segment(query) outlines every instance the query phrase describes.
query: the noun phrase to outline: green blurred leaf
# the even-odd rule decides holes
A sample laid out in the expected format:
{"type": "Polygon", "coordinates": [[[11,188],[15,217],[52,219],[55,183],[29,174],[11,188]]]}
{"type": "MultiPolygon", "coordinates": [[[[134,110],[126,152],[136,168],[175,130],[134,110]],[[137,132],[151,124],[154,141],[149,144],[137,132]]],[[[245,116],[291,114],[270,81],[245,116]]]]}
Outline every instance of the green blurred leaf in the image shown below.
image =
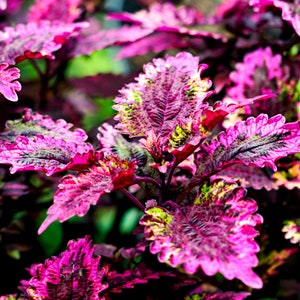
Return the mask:
{"type": "Polygon", "coordinates": [[[124,213],[124,214],[120,222],[120,226],[119,229],[121,234],[131,234],[133,230],[134,230],[143,214],[143,212],[138,209],[134,207],[129,209],[124,213]]]}
{"type": "Polygon", "coordinates": [[[99,127],[103,122],[109,118],[111,118],[115,113],[115,112],[112,108],[113,103],[113,99],[102,98],[99,98],[95,99],[96,108],[96,112],[92,114],[88,114],[84,116],[82,121],[83,127],[86,131],[99,127]]]}
{"type": "Polygon", "coordinates": [[[98,207],[95,212],[94,215],[94,223],[97,231],[96,234],[95,238],[95,242],[100,243],[104,242],[107,235],[110,231],[115,221],[116,216],[117,212],[117,207],[113,206],[108,206],[110,207],[98,207]]]}
{"type": "MultiPolygon", "coordinates": [[[[45,253],[48,257],[55,254],[62,242],[63,236],[62,225],[59,221],[55,221],[40,235],[38,235],[38,240],[43,249],[45,253]]],[[[37,221],[38,228],[40,226],[42,222],[46,217],[46,210],[44,210],[42,215],[41,216],[37,221]]]]}
{"type": "Polygon", "coordinates": [[[101,73],[109,73],[118,74],[122,73],[126,70],[126,66],[124,61],[119,60],[119,61],[113,60],[116,53],[116,49],[108,48],[110,49],[105,49],[98,51],[93,52],[90,56],[83,56],[77,57],[71,60],[66,70],[66,76],[71,78],[78,77],[82,77],[95,75],[101,73]]]}

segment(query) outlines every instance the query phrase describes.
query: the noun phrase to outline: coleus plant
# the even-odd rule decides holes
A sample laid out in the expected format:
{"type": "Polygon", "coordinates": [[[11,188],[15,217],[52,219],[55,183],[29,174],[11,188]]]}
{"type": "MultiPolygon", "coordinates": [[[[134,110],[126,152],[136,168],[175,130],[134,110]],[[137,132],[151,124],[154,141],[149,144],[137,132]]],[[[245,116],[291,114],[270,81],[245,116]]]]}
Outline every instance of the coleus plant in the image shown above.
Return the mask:
{"type": "MultiPolygon", "coordinates": [[[[10,172],[32,170],[44,172],[49,175],[60,172],[70,172],[61,178],[47,217],[39,228],[40,235],[55,221],[63,222],[75,215],[84,216],[92,205],[101,205],[102,196],[119,190],[144,212],[138,224],[144,234],[139,242],[147,246],[152,254],[157,255],[159,261],[182,273],[187,278],[192,275],[202,281],[220,272],[226,280],[238,279],[250,288],[259,289],[263,286],[262,279],[252,270],[259,263],[256,254],[260,249],[254,238],[259,234],[255,226],[263,223],[263,217],[256,213],[258,203],[246,196],[246,189],[228,173],[226,179],[220,173],[228,167],[240,166],[277,169],[276,163],[278,159],[300,151],[300,138],[299,121],[286,123],[284,116],[279,114],[271,117],[262,114],[239,121],[215,135],[214,130],[227,116],[247,105],[274,98],[275,94],[268,94],[244,100],[240,103],[227,104],[221,100],[212,104],[212,82],[202,74],[208,66],[199,63],[198,58],[187,52],[181,52],[174,56],[167,55],[164,59],[158,58],[144,66],[144,71],[131,83],[122,88],[114,100],[116,113],[114,126],[105,122],[99,129],[98,144],[95,148],[87,140],[87,134],[81,129],[71,130],[72,125],[62,120],[53,121],[50,117],[26,109],[22,118],[8,122],[0,137],[0,163],[11,165],[10,172]]],[[[68,250],[59,258],[54,258],[30,270],[32,279],[23,283],[23,291],[28,299],[39,299],[67,295],[65,299],[69,298],[71,292],[65,290],[71,283],[73,292],[81,281],[81,276],[85,276],[85,285],[89,286],[89,277],[94,278],[97,294],[93,289],[89,299],[98,299],[123,288],[127,288],[151,279],[157,279],[161,274],[144,270],[143,280],[132,273],[117,274],[101,263],[97,271],[93,265],[99,263],[99,259],[91,258],[91,249],[87,238],[76,243],[71,242],[68,250]],[[68,282],[68,276],[75,279],[68,282]]],[[[229,294],[202,295],[203,299],[243,299],[249,294],[229,292],[229,294]]],[[[138,243],[137,248],[144,248],[138,243]]]]}

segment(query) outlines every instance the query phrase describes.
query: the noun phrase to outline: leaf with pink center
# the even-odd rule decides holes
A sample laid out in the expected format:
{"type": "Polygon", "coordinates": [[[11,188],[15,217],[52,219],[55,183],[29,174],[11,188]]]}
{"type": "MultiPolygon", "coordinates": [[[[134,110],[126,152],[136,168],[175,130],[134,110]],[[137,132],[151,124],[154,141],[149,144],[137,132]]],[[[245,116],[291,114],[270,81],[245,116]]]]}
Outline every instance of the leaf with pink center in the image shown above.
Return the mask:
{"type": "Polygon", "coordinates": [[[59,50],[69,37],[78,34],[78,30],[87,26],[87,23],[66,23],[59,21],[52,22],[48,21],[43,21],[37,23],[33,22],[26,24],[17,24],[16,27],[5,27],[0,33],[0,63],[4,62],[12,65],[25,59],[42,58],[54,59],[53,53],[58,50],[59,50]]]}
{"type": "Polygon", "coordinates": [[[18,100],[18,95],[17,97],[16,91],[20,91],[21,89],[21,84],[16,80],[20,78],[20,73],[19,69],[15,68],[9,68],[9,65],[6,63],[1,63],[0,66],[0,93],[7,99],[14,102],[18,100]]]}
{"type": "Polygon", "coordinates": [[[237,122],[234,126],[229,127],[226,131],[221,132],[217,137],[206,144],[202,144],[197,155],[198,166],[195,178],[191,180],[195,183],[200,179],[212,175],[217,172],[232,164],[254,165],[261,168],[265,166],[270,166],[274,171],[278,170],[275,164],[276,160],[289,154],[300,152],[300,137],[299,122],[285,123],[285,117],[280,115],[269,118],[264,113],[255,118],[251,117],[244,121],[237,122]]]}
{"type": "Polygon", "coordinates": [[[104,269],[101,269],[99,265],[101,256],[93,257],[95,247],[91,245],[91,240],[87,237],[69,241],[67,250],[63,252],[58,256],[54,256],[43,263],[34,265],[29,270],[32,277],[28,280],[23,280],[21,288],[25,291],[26,295],[32,299],[59,299],[63,300],[72,299],[76,300],[83,299],[91,299],[96,300],[105,298],[99,297],[99,293],[106,289],[108,285],[102,282],[104,274],[104,269]]]}
{"type": "Polygon", "coordinates": [[[23,170],[33,170],[44,171],[48,175],[61,171],[69,169],[76,169],[86,167],[92,163],[94,159],[94,150],[91,144],[86,142],[87,136],[85,132],[81,129],[69,130],[73,125],[61,119],[54,122],[49,116],[44,116],[37,113],[32,113],[31,109],[26,109],[22,118],[17,120],[7,121],[5,129],[0,135],[0,163],[13,165],[10,170],[12,173],[23,170]]]}
{"type": "Polygon", "coordinates": [[[239,279],[248,286],[255,288],[262,288],[262,280],[251,270],[259,263],[255,253],[259,251],[259,247],[254,240],[258,233],[253,227],[262,222],[262,216],[254,214],[257,208],[255,201],[245,198],[245,190],[239,187],[234,183],[226,183],[222,181],[216,181],[211,184],[203,184],[193,204],[181,207],[169,200],[163,207],[156,206],[145,209],[145,214],[140,221],[141,225],[145,226],[144,230],[147,241],[151,241],[150,250],[153,254],[158,254],[159,261],[164,262],[174,267],[183,266],[184,271],[190,274],[195,274],[200,267],[206,275],[211,276],[219,272],[227,279],[239,279]]]}
{"type": "Polygon", "coordinates": [[[137,166],[136,165],[135,161],[122,160],[118,157],[113,155],[108,155],[103,157],[95,164],[90,167],[89,170],[81,172],[77,176],[73,175],[67,175],[62,178],[60,182],[57,190],[54,196],[54,203],[48,210],[48,215],[40,227],[38,233],[41,234],[50,224],[56,220],[63,222],[75,215],[84,216],[91,205],[96,205],[102,195],[112,192],[112,191],[124,188],[134,184],[134,173],[137,166]]]}
{"type": "Polygon", "coordinates": [[[58,20],[58,21],[62,20],[66,23],[72,22],[78,18],[83,11],[78,7],[82,4],[82,0],[70,0],[58,1],[48,0],[40,1],[36,0],[31,6],[29,10],[28,17],[28,22],[40,22],[44,20],[48,20],[53,21],[58,20]]]}

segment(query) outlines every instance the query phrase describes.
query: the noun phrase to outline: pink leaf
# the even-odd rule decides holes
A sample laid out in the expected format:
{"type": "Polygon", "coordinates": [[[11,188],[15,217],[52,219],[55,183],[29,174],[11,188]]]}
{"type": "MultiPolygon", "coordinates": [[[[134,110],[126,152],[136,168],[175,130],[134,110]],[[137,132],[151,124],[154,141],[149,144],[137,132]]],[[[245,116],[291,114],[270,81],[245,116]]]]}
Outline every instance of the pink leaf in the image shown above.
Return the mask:
{"type": "Polygon", "coordinates": [[[4,62],[12,65],[23,60],[33,58],[45,58],[54,59],[53,53],[62,47],[62,46],[71,35],[76,35],[78,30],[87,26],[87,23],[77,23],[69,24],[59,21],[51,22],[47,21],[43,21],[38,23],[19,24],[14,27],[5,27],[0,33],[0,38],[1,42],[0,47],[0,62],[4,62]]]}
{"type": "Polygon", "coordinates": [[[47,212],[48,216],[40,227],[38,233],[41,234],[53,221],[58,220],[61,222],[65,221],[75,215],[82,216],[86,214],[90,206],[91,205],[95,205],[103,194],[132,185],[134,182],[134,174],[136,166],[135,161],[129,162],[126,160],[123,161],[116,156],[110,155],[99,160],[98,163],[91,166],[89,170],[84,172],[80,172],[78,176],[70,175],[63,177],[59,184],[58,189],[54,196],[54,203],[47,212]]]}
{"type": "Polygon", "coordinates": [[[159,261],[165,262],[174,267],[178,267],[182,265],[185,271],[190,274],[195,274],[200,266],[206,275],[211,276],[219,272],[227,279],[238,278],[247,285],[254,288],[262,288],[262,281],[252,270],[258,263],[255,253],[259,251],[259,247],[254,240],[258,232],[253,227],[257,224],[262,223],[262,216],[254,214],[258,206],[253,200],[245,199],[245,191],[234,183],[226,183],[222,181],[216,181],[210,184],[203,184],[193,204],[181,207],[169,200],[163,207],[155,206],[146,209],[145,214],[140,221],[144,228],[146,239],[151,242],[150,251],[154,254],[158,254],[159,261]]]}
{"type": "Polygon", "coordinates": [[[164,59],[154,59],[153,62],[144,66],[144,72],[137,77],[135,82],[129,84],[120,91],[121,95],[115,98],[115,103],[114,107],[118,112],[116,118],[119,122],[116,126],[122,133],[127,134],[132,137],[141,137],[145,136],[149,137],[146,143],[150,143],[149,139],[160,144],[160,151],[177,148],[194,137],[194,135],[199,135],[199,111],[208,105],[203,102],[212,94],[212,91],[208,91],[211,86],[211,81],[208,79],[201,79],[200,76],[207,66],[202,64],[198,69],[198,58],[186,52],[181,52],[174,57],[168,56],[164,59]]]}
{"type": "Polygon", "coordinates": [[[269,119],[267,115],[262,114],[255,118],[251,117],[244,121],[237,122],[234,126],[230,127],[225,131],[220,133],[217,138],[206,144],[201,145],[200,151],[198,154],[198,166],[196,178],[207,176],[220,170],[231,164],[237,163],[247,165],[253,165],[261,168],[265,166],[270,166],[275,172],[277,168],[275,164],[276,160],[289,154],[300,152],[300,138],[299,122],[289,123],[285,123],[285,118],[281,115],[277,115],[269,119]]]}
{"type": "Polygon", "coordinates": [[[49,116],[44,116],[37,113],[32,113],[30,109],[26,109],[22,119],[11,121],[7,121],[5,130],[0,135],[0,163],[13,165],[10,169],[12,173],[22,170],[34,170],[45,171],[48,176],[56,172],[68,169],[74,169],[81,168],[90,164],[94,159],[94,150],[91,144],[86,143],[87,135],[82,129],[70,130],[72,125],[61,119],[54,122],[49,116]]]}
{"type": "Polygon", "coordinates": [[[82,1],[80,0],[70,0],[58,1],[48,0],[40,1],[36,0],[33,5],[31,5],[28,15],[28,22],[39,22],[45,20],[55,21],[56,20],[60,21],[62,20],[66,23],[72,22],[80,16],[81,12],[80,6],[82,1]]]}
{"type": "Polygon", "coordinates": [[[93,257],[94,250],[94,246],[92,246],[88,236],[84,238],[69,241],[67,250],[63,252],[58,256],[54,256],[47,260],[42,264],[36,264],[31,267],[29,271],[32,277],[28,280],[23,280],[21,288],[25,291],[26,295],[31,299],[59,299],[64,300],[71,299],[81,299],[102,300],[105,298],[99,297],[99,293],[106,289],[108,285],[103,283],[104,269],[99,268],[100,257],[93,257]]]}
{"type": "Polygon", "coordinates": [[[20,77],[20,73],[19,69],[15,68],[8,68],[9,65],[7,63],[3,63],[1,64],[0,65],[0,93],[4,95],[4,97],[11,101],[17,101],[18,99],[16,92],[21,90],[21,84],[16,80],[20,77]]]}

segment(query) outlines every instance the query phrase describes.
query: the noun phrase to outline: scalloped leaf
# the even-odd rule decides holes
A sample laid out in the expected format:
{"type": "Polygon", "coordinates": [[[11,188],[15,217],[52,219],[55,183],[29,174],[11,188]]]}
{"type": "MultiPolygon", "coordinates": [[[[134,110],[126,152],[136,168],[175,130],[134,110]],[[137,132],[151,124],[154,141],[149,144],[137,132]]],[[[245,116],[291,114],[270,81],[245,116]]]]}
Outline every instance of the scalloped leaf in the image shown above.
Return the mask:
{"type": "Polygon", "coordinates": [[[127,134],[131,137],[138,137],[151,136],[151,139],[159,141],[161,149],[175,148],[180,146],[187,141],[193,138],[195,134],[199,134],[199,110],[208,105],[203,102],[214,92],[208,91],[211,86],[211,81],[208,79],[200,79],[201,74],[207,66],[202,64],[198,69],[198,58],[186,52],[181,52],[174,57],[166,55],[166,59],[154,59],[153,62],[144,66],[144,72],[137,77],[135,82],[129,84],[120,91],[121,95],[115,98],[115,104],[113,108],[117,110],[119,114],[114,118],[120,122],[116,126],[122,133],[127,134]],[[194,121],[198,121],[194,127],[194,121]]]}
{"type": "Polygon", "coordinates": [[[257,210],[256,202],[245,198],[245,190],[239,187],[234,183],[226,183],[221,180],[210,184],[206,184],[201,187],[198,195],[192,205],[181,207],[169,200],[163,207],[156,206],[145,209],[145,214],[140,221],[141,225],[145,226],[144,230],[147,241],[151,241],[150,248],[151,253],[158,254],[159,261],[164,262],[174,267],[183,266],[184,271],[194,275],[200,266],[206,275],[211,276],[219,272],[229,279],[237,278],[247,285],[254,288],[262,288],[262,281],[252,270],[258,263],[255,253],[259,251],[259,247],[254,240],[258,232],[252,227],[262,222],[262,216],[253,213],[257,210]]]}
{"type": "Polygon", "coordinates": [[[18,68],[8,68],[9,65],[6,63],[1,63],[0,66],[0,93],[7,99],[11,101],[17,101],[18,99],[16,92],[21,90],[21,85],[17,79],[20,78],[20,72],[18,68]]]}
{"type": "Polygon", "coordinates": [[[198,166],[195,178],[191,180],[195,182],[202,178],[209,176],[219,171],[232,164],[236,164],[253,165],[261,168],[265,166],[270,166],[275,172],[277,169],[275,163],[277,159],[300,151],[300,138],[299,122],[289,123],[285,123],[285,118],[281,115],[277,115],[271,118],[264,114],[262,114],[255,118],[251,117],[244,121],[237,122],[234,126],[230,127],[225,131],[220,133],[217,138],[205,144],[201,145],[199,153],[197,155],[198,166]]]}
{"type": "Polygon", "coordinates": [[[25,24],[17,24],[16,27],[5,27],[0,33],[0,63],[4,62],[12,65],[25,59],[42,58],[54,59],[53,53],[62,47],[62,44],[66,43],[67,38],[77,34],[79,29],[86,27],[88,24],[83,22],[77,23],[66,23],[59,21],[52,22],[46,21],[42,21],[37,23],[33,22],[25,24]]]}
{"type": "Polygon", "coordinates": [[[47,217],[39,228],[38,233],[41,234],[50,224],[56,220],[63,222],[75,215],[82,216],[86,214],[90,206],[97,204],[101,196],[112,191],[124,188],[134,184],[134,173],[137,166],[135,161],[121,160],[119,157],[111,155],[107,155],[101,158],[98,162],[90,167],[88,171],[80,172],[78,176],[72,175],[67,175],[62,178],[58,186],[58,189],[54,196],[54,203],[48,210],[47,217]]]}
{"type": "MultiPolygon", "coordinates": [[[[252,295],[248,292],[234,292],[228,291],[230,292],[226,292],[222,293],[223,292],[218,292],[213,294],[209,294],[204,296],[203,300],[242,300],[246,298],[250,295],[252,295]]],[[[186,299],[184,300],[188,300],[190,299],[186,299]]],[[[191,300],[193,300],[192,297],[191,300]]]]}
{"type": "Polygon", "coordinates": [[[72,299],[76,300],[83,299],[92,299],[90,300],[104,299],[104,297],[99,297],[99,293],[106,289],[108,285],[102,282],[105,270],[99,267],[100,257],[93,257],[94,249],[96,247],[91,245],[90,237],[86,236],[87,237],[76,240],[70,240],[68,243],[68,249],[63,252],[58,256],[54,256],[49,259],[46,259],[44,263],[36,264],[32,265],[29,271],[32,277],[28,280],[23,280],[21,288],[23,289],[29,299],[72,299]]]}
{"type": "Polygon", "coordinates": [[[53,173],[68,169],[81,169],[91,164],[94,159],[94,150],[92,145],[86,142],[87,136],[85,132],[81,129],[69,130],[73,125],[61,119],[54,122],[49,116],[44,116],[37,113],[33,113],[30,109],[26,109],[22,118],[20,119],[6,122],[5,130],[0,135],[0,163],[13,165],[10,169],[11,173],[23,170],[37,170],[46,172],[47,175],[52,175],[53,173]]]}

